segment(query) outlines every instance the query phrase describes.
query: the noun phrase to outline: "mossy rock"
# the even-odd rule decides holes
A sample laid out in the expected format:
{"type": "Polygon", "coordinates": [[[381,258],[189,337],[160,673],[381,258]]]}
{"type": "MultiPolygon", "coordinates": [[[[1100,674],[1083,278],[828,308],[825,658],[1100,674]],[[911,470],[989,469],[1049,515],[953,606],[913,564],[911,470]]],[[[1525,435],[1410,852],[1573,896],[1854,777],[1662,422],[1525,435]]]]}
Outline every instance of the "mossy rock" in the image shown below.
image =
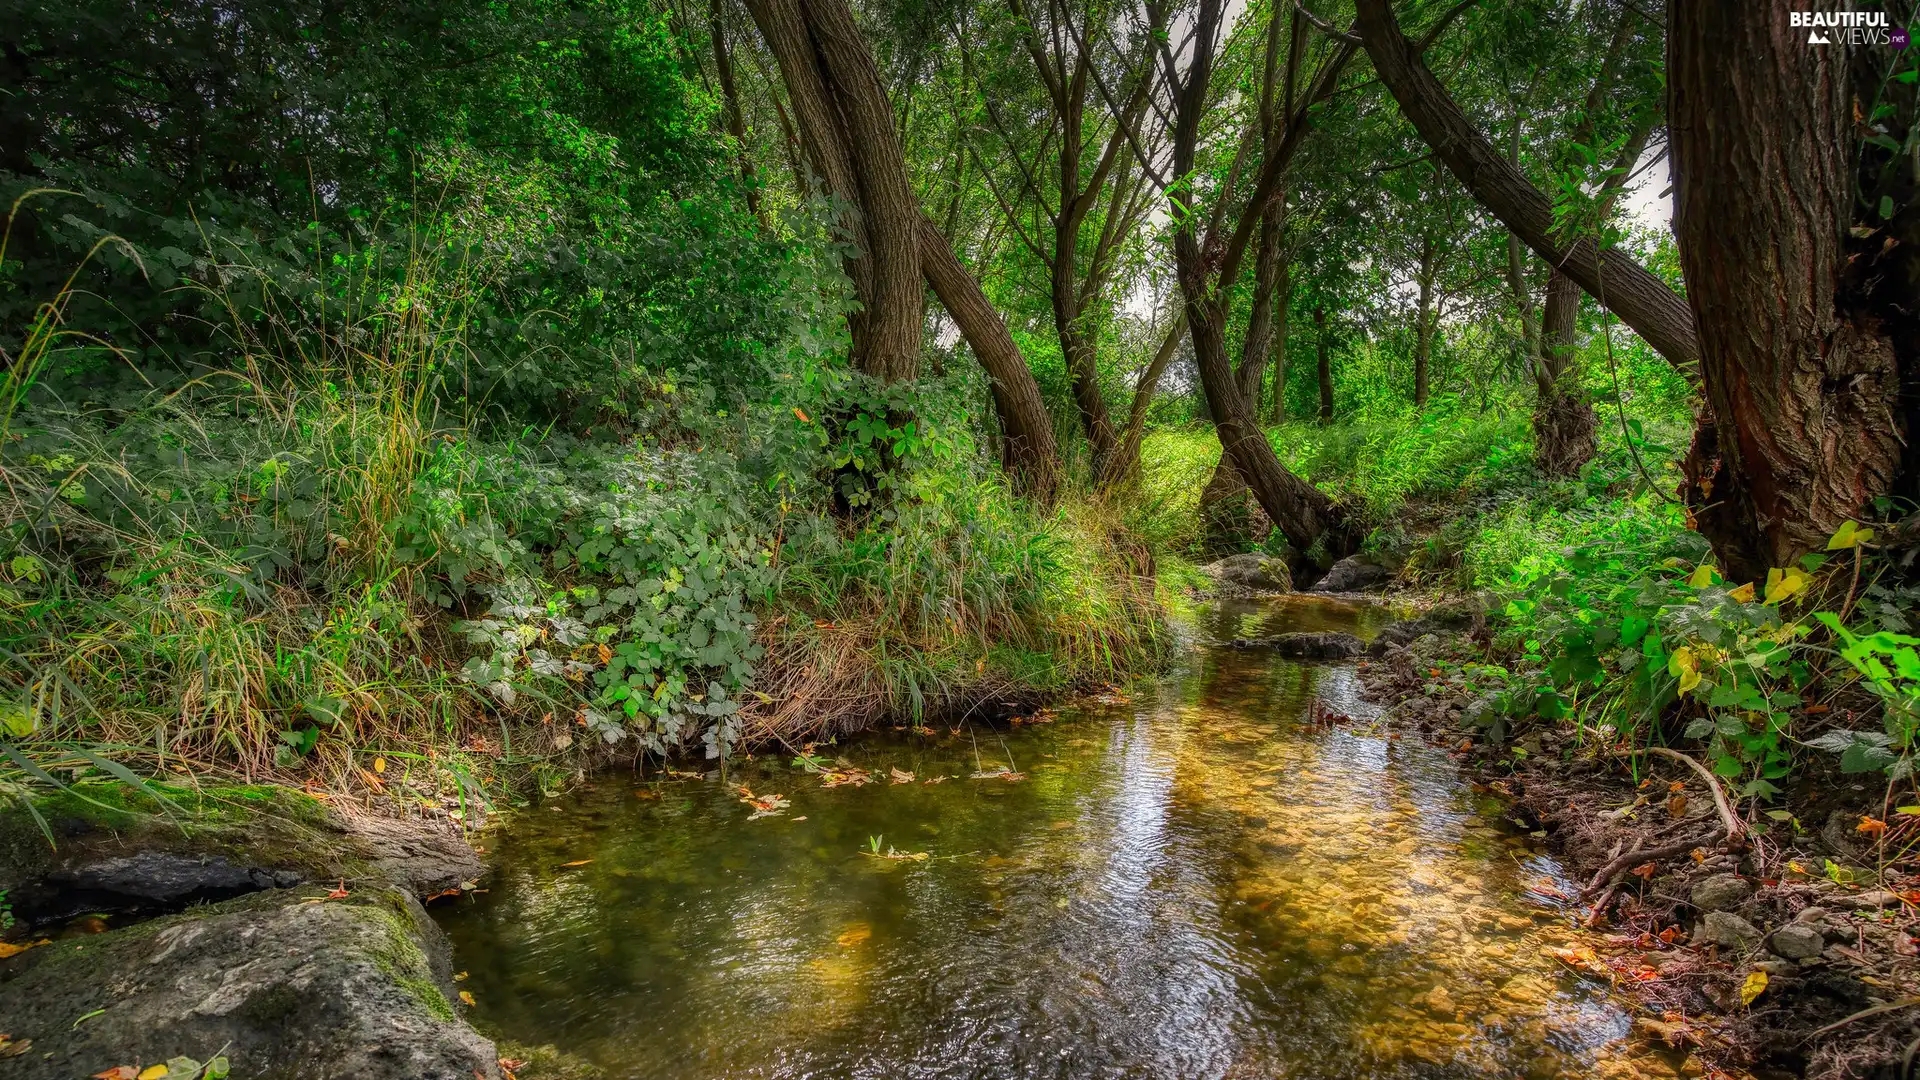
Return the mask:
{"type": "Polygon", "coordinates": [[[8,1080],[67,1080],[124,1065],[142,1066],[182,1055],[202,1060],[223,1051],[235,1076],[316,1080],[352,1077],[358,1080],[492,1080],[500,1076],[494,1047],[457,1016],[443,939],[416,900],[400,888],[377,886],[334,899],[321,887],[265,891],[92,937],[66,938],[0,961],[0,1013],[13,1040],[31,1044],[4,1066],[8,1080]]]}
{"type": "Polygon", "coordinates": [[[479,876],[481,864],[464,841],[437,826],[339,813],[302,792],[272,785],[193,788],[151,783],[145,791],[117,783],[83,783],[0,808],[0,887],[22,919],[44,921],[92,910],[174,909],[189,902],[225,899],[248,892],[312,881],[393,884],[427,896],[479,876]]]}

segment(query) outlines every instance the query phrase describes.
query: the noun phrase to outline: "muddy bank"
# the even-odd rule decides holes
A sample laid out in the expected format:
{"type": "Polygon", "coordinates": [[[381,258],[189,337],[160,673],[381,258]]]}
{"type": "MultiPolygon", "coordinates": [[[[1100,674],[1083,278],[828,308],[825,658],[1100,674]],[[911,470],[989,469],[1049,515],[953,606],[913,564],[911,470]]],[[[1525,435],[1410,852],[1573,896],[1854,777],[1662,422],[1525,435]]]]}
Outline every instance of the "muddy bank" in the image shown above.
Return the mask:
{"type": "Polygon", "coordinates": [[[501,1075],[494,1046],[464,1022],[444,939],[422,908],[421,899],[474,886],[482,867],[470,845],[440,825],[346,813],[284,788],[164,789],[165,805],[115,785],[88,784],[0,812],[0,884],[16,916],[0,959],[0,1073],[26,1080],[64,1079],[185,1058],[201,1061],[224,1055],[234,1076],[490,1079],[501,1075]]]}
{"type": "Polygon", "coordinates": [[[1691,1070],[1823,1078],[1897,1076],[1908,1047],[1920,1034],[1920,960],[1914,937],[1913,874],[1882,839],[1882,790],[1855,777],[1822,777],[1800,794],[1759,810],[1736,807],[1706,771],[1672,751],[1622,752],[1587,734],[1545,724],[1519,732],[1517,741],[1492,741],[1478,717],[1488,701],[1465,665],[1489,662],[1490,638],[1484,616],[1464,619],[1458,607],[1382,631],[1360,673],[1367,695],[1384,706],[1383,723],[1448,749],[1509,805],[1513,823],[1548,841],[1582,886],[1568,900],[1579,905],[1592,932],[1583,952],[1563,959],[1592,977],[1612,981],[1640,1008],[1634,1026],[1641,1037],[1688,1051],[1691,1070]]]}

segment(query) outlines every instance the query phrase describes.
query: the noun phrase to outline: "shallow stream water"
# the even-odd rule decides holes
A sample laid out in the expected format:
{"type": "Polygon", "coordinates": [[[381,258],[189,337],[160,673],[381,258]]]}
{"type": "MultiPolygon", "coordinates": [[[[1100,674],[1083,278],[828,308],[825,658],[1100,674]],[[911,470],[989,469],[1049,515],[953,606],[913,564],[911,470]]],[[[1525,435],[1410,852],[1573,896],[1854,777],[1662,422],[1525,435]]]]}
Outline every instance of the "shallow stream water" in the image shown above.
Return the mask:
{"type": "Polygon", "coordinates": [[[1202,608],[1190,657],[1166,679],[1071,706],[1005,732],[981,725],[866,736],[817,753],[869,772],[872,783],[832,785],[785,754],[743,763],[722,779],[603,776],[589,789],[529,810],[492,837],[490,891],[439,911],[483,1031],[526,1044],[553,1044],[622,1078],[977,1077],[1529,1077],[1672,1075],[1666,1063],[1623,1042],[1629,1023],[1598,982],[1572,974],[1544,951],[1576,943],[1568,901],[1577,886],[1476,794],[1443,750],[1375,729],[1351,664],[1298,664],[1223,645],[1234,637],[1323,628],[1369,634],[1390,617],[1384,609],[1304,596],[1202,608]],[[791,801],[781,812],[755,817],[739,786],[791,801]]]}

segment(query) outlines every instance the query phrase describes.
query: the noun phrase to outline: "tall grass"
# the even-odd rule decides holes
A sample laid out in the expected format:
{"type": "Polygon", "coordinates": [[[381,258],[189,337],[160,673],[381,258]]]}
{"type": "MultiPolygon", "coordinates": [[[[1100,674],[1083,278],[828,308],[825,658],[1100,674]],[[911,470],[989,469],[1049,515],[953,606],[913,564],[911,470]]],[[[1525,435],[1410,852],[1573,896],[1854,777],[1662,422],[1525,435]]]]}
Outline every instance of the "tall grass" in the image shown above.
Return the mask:
{"type": "Polygon", "coordinates": [[[531,766],[594,737],[641,734],[656,750],[698,745],[703,725],[730,724],[712,688],[744,677],[745,737],[787,737],[1122,676],[1157,656],[1160,627],[1142,554],[1115,520],[1079,501],[1043,515],[1010,495],[971,447],[916,465],[898,500],[862,520],[834,516],[813,444],[795,440],[785,402],[719,420],[699,413],[700,394],[667,386],[654,426],[620,441],[528,437],[447,407],[486,268],[444,263],[424,239],[402,251],[370,254],[325,302],[296,302],[246,265],[224,265],[202,285],[223,321],[210,329],[221,364],[133,400],[74,404],[32,382],[67,349],[100,347],[59,324],[64,298],[55,298],[6,358],[7,437],[0,447],[0,684],[7,735],[28,748],[96,748],[164,770],[314,777],[337,787],[374,783],[367,755],[432,757],[430,791],[509,776],[508,762],[531,766]],[[614,654],[657,658],[647,712],[620,711],[614,654]],[[715,635],[743,620],[713,611],[732,602],[757,611],[764,664],[715,635]]]}

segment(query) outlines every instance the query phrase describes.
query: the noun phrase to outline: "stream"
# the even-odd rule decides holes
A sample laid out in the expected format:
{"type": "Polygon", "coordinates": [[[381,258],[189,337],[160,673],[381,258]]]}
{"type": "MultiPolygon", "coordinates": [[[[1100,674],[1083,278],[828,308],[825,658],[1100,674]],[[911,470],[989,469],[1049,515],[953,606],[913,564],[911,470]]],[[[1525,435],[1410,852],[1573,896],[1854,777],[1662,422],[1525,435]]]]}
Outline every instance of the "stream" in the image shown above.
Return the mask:
{"type": "Polygon", "coordinates": [[[1375,729],[1352,664],[1298,664],[1225,641],[1292,630],[1343,630],[1367,636],[1393,617],[1383,606],[1292,596],[1208,604],[1195,615],[1188,658],[1162,680],[1081,701],[1007,730],[981,724],[873,734],[816,750],[834,772],[795,767],[791,752],[737,763],[724,779],[617,773],[518,815],[489,839],[490,890],[437,911],[482,1031],[525,1044],[552,1044],[621,1078],[986,1077],[1626,1077],[1675,1075],[1671,1062],[1624,1041],[1630,1022],[1599,981],[1575,974],[1545,951],[1575,945],[1573,881],[1461,774],[1444,749],[1375,729]],[[791,804],[758,817],[738,787],[791,804]]]}

